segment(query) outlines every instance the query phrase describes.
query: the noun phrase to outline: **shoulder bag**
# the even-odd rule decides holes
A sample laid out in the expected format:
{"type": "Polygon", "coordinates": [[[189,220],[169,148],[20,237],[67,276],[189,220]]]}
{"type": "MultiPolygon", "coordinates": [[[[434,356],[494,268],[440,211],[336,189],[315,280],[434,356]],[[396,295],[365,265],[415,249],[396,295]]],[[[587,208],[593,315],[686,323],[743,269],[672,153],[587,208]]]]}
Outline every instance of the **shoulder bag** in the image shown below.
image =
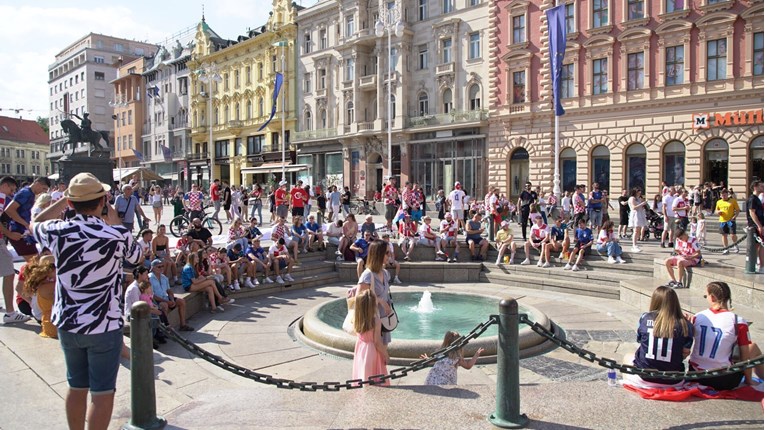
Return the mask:
{"type": "MultiPolygon", "coordinates": [[[[394,331],[397,327],[399,323],[399,319],[394,306],[392,302],[392,297],[389,290],[389,295],[391,311],[387,316],[380,316],[382,327],[382,332],[390,332],[394,331]]],[[[376,277],[374,273],[371,273],[371,288],[374,293],[374,283],[376,277]]]]}

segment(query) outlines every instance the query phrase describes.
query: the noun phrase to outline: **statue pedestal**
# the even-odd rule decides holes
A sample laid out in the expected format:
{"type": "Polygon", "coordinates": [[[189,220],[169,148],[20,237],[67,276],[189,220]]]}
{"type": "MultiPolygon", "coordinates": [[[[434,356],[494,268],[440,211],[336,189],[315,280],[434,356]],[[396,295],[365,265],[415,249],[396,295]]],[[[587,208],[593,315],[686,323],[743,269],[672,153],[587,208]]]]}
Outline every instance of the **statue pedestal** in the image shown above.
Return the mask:
{"type": "Polygon", "coordinates": [[[76,175],[84,172],[91,173],[102,182],[108,184],[114,184],[113,174],[114,164],[110,158],[97,158],[73,156],[73,157],[66,156],[61,158],[59,162],[60,166],[60,180],[68,184],[71,179],[76,175]]]}

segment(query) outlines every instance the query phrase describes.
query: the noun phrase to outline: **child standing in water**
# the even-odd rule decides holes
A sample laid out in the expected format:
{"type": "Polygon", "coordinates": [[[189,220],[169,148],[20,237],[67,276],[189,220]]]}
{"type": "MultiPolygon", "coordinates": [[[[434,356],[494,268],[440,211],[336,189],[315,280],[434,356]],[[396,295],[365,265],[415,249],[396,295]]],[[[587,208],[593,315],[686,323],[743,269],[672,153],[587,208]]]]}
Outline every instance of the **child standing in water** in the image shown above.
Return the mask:
{"type": "MultiPolygon", "coordinates": [[[[356,295],[355,300],[353,326],[357,336],[355,348],[352,375],[352,379],[360,379],[365,380],[375,375],[383,375],[388,374],[386,364],[389,358],[386,346],[383,342],[381,331],[381,322],[377,314],[377,301],[372,291],[368,289],[356,295]]],[[[380,385],[390,385],[389,379],[380,385]]]]}
{"type": "MultiPolygon", "coordinates": [[[[447,357],[435,363],[434,367],[430,370],[426,378],[425,385],[457,385],[457,369],[459,365],[467,370],[471,369],[476,362],[480,355],[485,349],[479,348],[470,360],[466,360],[463,356],[462,348],[451,351],[447,357]]],[[[452,331],[447,331],[442,344],[442,348],[448,347],[452,343],[460,337],[459,333],[452,331]]],[[[427,355],[423,354],[420,358],[427,359],[427,355]]]]}

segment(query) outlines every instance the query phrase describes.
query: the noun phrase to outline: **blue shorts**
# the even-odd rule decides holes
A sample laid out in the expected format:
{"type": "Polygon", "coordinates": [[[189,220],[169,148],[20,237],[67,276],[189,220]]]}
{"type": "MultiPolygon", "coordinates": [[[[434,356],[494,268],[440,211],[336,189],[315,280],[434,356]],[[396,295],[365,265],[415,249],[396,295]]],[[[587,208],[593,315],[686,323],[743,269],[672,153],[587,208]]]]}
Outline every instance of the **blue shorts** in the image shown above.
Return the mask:
{"type": "Polygon", "coordinates": [[[66,332],[62,330],[58,331],[61,346],[64,354],[67,371],[67,379],[69,387],[73,389],[89,389],[93,395],[114,393],[116,388],[116,382],[119,366],[119,360],[123,342],[122,329],[109,332],[89,335],[66,332]]]}
{"type": "Polygon", "coordinates": [[[411,217],[412,221],[419,222],[422,218],[422,214],[423,216],[422,210],[418,210],[412,209],[411,212],[411,217]]]}

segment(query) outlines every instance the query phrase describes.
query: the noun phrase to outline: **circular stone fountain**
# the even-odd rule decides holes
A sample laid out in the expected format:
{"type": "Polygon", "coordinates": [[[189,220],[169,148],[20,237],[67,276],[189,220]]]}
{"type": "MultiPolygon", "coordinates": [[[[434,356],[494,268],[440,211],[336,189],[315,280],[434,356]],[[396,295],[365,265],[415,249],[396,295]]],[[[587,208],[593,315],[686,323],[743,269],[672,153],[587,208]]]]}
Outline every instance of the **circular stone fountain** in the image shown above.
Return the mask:
{"type": "MultiPolygon", "coordinates": [[[[405,364],[417,359],[424,353],[430,353],[441,348],[444,335],[447,330],[454,330],[465,336],[477,325],[489,319],[490,314],[498,314],[499,297],[453,292],[425,292],[393,292],[393,298],[400,323],[388,348],[392,364],[405,364]]],[[[356,336],[343,330],[342,325],[347,314],[346,299],[340,298],[318,305],[307,312],[300,321],[296,334],[302,342],[321,351],[347,358],[352,358],[356,340],[356,336]]],[[[497,325],[492,325],[479,337],[471,341],[464,349],[464,356],[471,356],[479,347],[484,349],[480,363],[496,362],[497,344],[497,325]]],[[[519,349],[522,358],[540,354],[550,349],[551,345],[522,323],[519,328],[519,349]]],[[[519,305],[519,313],[526,313],[530,319],[548,328],[553,327],[545,314],[532,307],[519,305]]]]}

